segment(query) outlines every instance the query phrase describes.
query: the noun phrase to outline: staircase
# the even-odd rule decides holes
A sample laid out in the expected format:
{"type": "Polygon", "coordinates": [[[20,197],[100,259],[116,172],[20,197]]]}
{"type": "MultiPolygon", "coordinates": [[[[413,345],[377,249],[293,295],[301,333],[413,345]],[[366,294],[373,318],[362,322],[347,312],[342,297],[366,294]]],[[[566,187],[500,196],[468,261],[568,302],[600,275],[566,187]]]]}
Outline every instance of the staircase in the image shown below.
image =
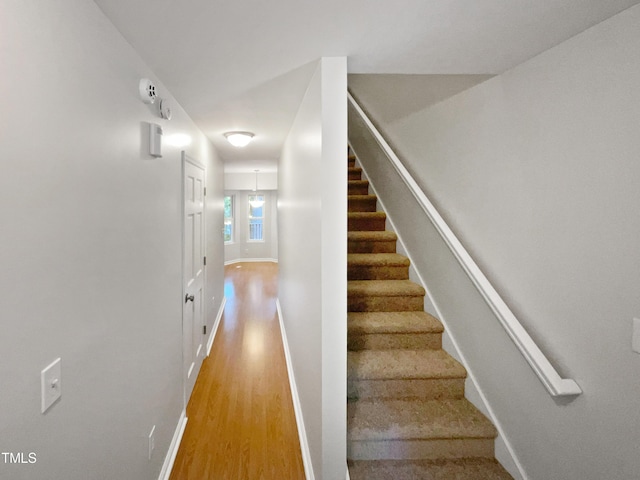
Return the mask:
{"type": "Polygon", "coordinates": [[[424,288],[409,280],[409,259],[396,253],[396,234],[385,230],[386,214],[376,210],[377,197],[368,193],[369,182],[362,179],[362,169],[355,166],[355,156],[349,155],[348,222],[348,453],[350,480],[414,479],[497,480],[513,479],[494,458],[494,442],[497,432],[491,422],[464,397],[465,368],[441,348],[442,325],[438,320],[424,311],[424,288]]]}

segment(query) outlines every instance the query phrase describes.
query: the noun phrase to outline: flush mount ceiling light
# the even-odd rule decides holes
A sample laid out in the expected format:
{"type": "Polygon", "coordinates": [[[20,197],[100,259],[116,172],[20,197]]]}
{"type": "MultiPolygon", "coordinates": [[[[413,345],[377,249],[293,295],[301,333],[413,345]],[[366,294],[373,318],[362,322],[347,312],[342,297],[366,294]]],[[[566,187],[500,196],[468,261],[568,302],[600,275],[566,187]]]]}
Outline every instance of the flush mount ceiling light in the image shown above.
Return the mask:
{"type": "Polygon", "coordinates": [[[250,132],[235,131],[231,132],[227,132],[223,134],[231,144],[236,147],[244,147],[251,141],[254,136],[254,134],[250,132]]]}

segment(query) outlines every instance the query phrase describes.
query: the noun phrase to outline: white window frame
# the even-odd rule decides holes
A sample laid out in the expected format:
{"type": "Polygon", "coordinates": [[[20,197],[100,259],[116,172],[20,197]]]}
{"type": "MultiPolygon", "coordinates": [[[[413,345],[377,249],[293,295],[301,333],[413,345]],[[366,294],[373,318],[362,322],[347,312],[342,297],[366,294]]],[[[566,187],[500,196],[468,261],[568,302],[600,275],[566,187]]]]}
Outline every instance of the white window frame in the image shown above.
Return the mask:
{"type": "Polygon", "coordinates": [[[261,193],[251,192],[247,197],[247,243],[265,243],[265,218],[266,196],[261,193]],[[253,196],[263,197],[264,203],[262,207],[262,217],[251,217],[251,207],[249,202],[253,196]],[[262,239],[251,239],[251,219],[262,219],[262,239]]]}
{"type": "Polygon", "coordinates": [[[235,243],[236,232],[235,223],[235,216],[236,202],[235,195],[224,195],[225,200],[228,196],[231,200],[231,217],[226,217],[224,214],[225,212],[223,208],[223,224],[225,225],[223,233],[226,237],[226,231],[227,219],[230,218],[231,222],[230,221],[231,229],[231,239],[229,240],[224,239],[224,244],[227,245],[235,243]]]}

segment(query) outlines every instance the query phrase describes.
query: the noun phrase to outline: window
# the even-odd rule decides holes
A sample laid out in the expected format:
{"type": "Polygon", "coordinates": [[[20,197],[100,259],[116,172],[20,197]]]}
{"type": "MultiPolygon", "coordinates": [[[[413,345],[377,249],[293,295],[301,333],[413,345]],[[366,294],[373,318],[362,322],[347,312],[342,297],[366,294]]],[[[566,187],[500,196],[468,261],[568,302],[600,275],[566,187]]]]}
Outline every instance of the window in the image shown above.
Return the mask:
{"type": "Polygon", "coordinates": [[[234,196],[224,196],[224,243],[233,243],[234,239],[234,196]]]}
{"type": "Polygon", "coordinates": [[[252,241],[259,242],[264,241],[264,231],[263,227],[264,221],[264,195],[249,195],[249,236],[248,241],[252,241]],[[252,206],[252,202],[262,202],[260,205],[253,203],[257,206],[252,206]]]}

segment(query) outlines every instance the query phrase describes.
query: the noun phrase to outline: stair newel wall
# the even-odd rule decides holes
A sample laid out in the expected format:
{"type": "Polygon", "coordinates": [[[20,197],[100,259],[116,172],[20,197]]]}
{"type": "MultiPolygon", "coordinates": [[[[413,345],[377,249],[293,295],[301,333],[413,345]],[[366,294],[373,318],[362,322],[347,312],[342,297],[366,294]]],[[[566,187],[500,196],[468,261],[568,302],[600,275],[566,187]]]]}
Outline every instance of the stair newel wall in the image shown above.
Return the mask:
{"type": "Polygon", "coordinates": [[[346,58],[324,58],[319,61],[285,143],[278,167],[278,220],[279,276],[278,294],[296,388],[294,395],[307,479],[344,479],[346,472],[346,407],[344,401],[346,394],[346,189],[347,175],[344,165],[344,147],[346,141],[346,58]]]}

